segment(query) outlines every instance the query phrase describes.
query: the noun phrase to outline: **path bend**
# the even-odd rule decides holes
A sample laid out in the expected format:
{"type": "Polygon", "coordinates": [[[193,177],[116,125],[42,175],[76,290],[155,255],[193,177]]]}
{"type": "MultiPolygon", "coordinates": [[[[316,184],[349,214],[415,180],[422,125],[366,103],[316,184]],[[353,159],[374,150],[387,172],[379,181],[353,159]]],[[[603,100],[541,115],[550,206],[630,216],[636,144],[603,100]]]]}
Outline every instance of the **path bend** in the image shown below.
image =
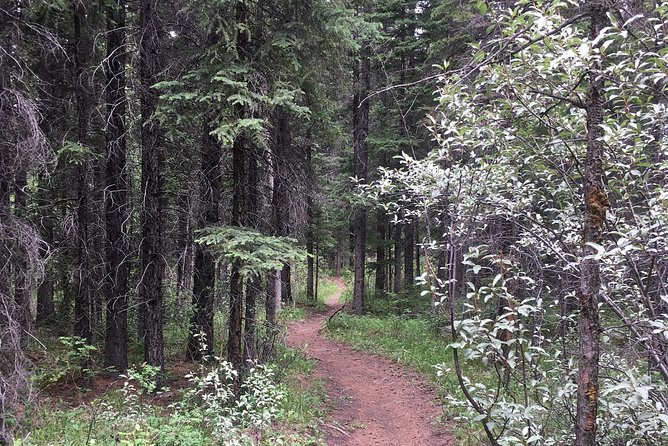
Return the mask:
{"type": "Polygon", "coordinates": [[[336,305],[346,286],[341,280],[335,279],[337,290],[328,299],[326,311],[290,325],[287,342],[289,346],[302,349],[308,358],[316,360],[315,376],[323,380],[328,394],[331,413],[325,424],[325,440],[329,446],[455,446],[453,436],[442,428],[437,427],[437,418],[442,412],[429,386],[416,374],[380,356],[357,351],[339,342],[326,338],[319,333],[325,322],[340,306],[336,305]]]}

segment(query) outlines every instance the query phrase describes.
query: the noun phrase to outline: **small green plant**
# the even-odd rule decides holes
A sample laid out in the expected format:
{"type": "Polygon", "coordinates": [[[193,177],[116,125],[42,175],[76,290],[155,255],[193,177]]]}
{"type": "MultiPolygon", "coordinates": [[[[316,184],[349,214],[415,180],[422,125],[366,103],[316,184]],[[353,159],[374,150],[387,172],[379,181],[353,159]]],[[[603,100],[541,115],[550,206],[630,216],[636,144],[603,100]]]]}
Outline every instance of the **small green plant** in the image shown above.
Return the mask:
{"type": "Polygon", "coordinates": [[[135,381],[138,385],[138,391],[141,395],[155,392],[157,385],[157,378],[160,371],[160,367],[152,366],[144,363],[137,368],[129,368],[126,375],[121,375],[129,381],[135,381]]]}
{"type": "Polygon", "coordinates": [[[86,340],[80,337],[74,336],[70,337],[59,337],[60,350],[53,354],[50,361],[35,373],[34,379],[40,387],[48,387],[55,384],[63,382],[73,383],[77,386],[80,381],[91,378],[95,373],[93,366],[93,353],[97,350],[94,346],[87,344],[86,340]]]}

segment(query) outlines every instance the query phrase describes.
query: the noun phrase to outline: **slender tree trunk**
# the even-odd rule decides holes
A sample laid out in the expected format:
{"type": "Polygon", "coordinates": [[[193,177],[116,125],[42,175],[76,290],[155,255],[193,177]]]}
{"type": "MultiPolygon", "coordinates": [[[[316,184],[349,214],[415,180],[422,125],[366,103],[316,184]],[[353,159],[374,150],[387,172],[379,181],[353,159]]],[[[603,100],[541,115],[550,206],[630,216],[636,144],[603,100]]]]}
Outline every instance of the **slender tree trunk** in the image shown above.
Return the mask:
{"type": "Polygon", "coordinates": [[[402,241],[401,234],[402,232],[401,225],[398,224],[393,227],[394,254],[394,272],[393,270],[394,287],[393,292],[396,294],[400,294],[402,287],[402,282],[401,265],[402,261],[401,254],[402,241]]]}
{"type": "Polygon", "coordinates": [[[127,259],[129,248],[127,229],[129,214],[127,155],[125,120],[127,102],[125,73],[126,59],[125,0],[116,0],[114,6],[108,10],[107,27],[107,86],[106,90],[107,118],[106,132],[107,136],[105,210],[106,230],[106,257],[107,267],[105,283],[106,307],[105,364],[113,367],[122,372],[128,368],[128,333],[127,310],[129,267],[127,259]]]}
{"type": "MultiPolygon", "coordinates": [[[[191,319],[187,351],[188,358],[192,360],[200,360],[203,353],[208,356],[213,353],[214,337],[214,322],[215,260],[208,248],[198,244],[195,247],[195,256],[192,303],[193,309],[193,315],[191,319]],[[200,335],[204,336],[203,340],[200,335]]],[[[210,135],[211,127],[207,117],[203,127],[203,134],[201,152],[200,194],[202,207],[198,224],[199,229],[219,223],[219,192],[222,186],[220,163],[222,152],[220,145],[215,136],[210,135]]]]}
{"type": "Polygon", "coordinates": [[[247,286],[246,288],[245,310],[244,333],[244,363],[247,369],[257,358],[256,335],[256,304],[261,288],[261,281],[259,277],[255,277],[247,286]]]}
{"type": "Polygon", "coordinates": [[[375,290],[376,296],[384,296],[385,294],[387,278],[386,273],[387,269],[386,260],[386,237],[387,217],[385,213],[381,211],[378,211],[377,216],[377,234],[378,240],[376,250],[376,257],[375,290]]]}
{"type": "Polygon", "coordinates": [[[335,275],[338,279],[339,278],[341,274],[341,254],[340,247],[337,246],[335,254],[335,275]]]}
{"type": "MultiPolygon", "coordinates": [[[[276,111],[275,122],[275,145],[273,153],[274,186],[272,200],[274,224],[274,231],[276,235],[285,237],[290,235],[289,216],[288,201],[289,203],[287,177],[287,159],[292,147],[292,139],[288,119],[287,110],[280,108],[276,111]]],[[[281,272],[281,302],[293,302],[291,282],[291,270],[289,262],[285,262],[281,272]]]]}
{"type": "MultiPolygon", "coordinates": [[[[587,119],[587,145],[584,184],[584,197],[585,205],[582,260],[580,266],[580,286],[577,294],[580,312],[579,319],[579,366],[576,422],[575,431],[576,435],[575,446],[596,446],[598,396],[598,383],[600,348],[599,340],[600,324],[598,307],[601,282],[599,261],[595,259],[596,250],[592,245],[601,244],[609,202],[604,189],[603,150],[603,129],[604,79],[602,75],[603,66],[600,61],[589,73],[589,95],[586,107],[587,119]]],[[[591,27],[590,38],[595,39],[604,27],[608,26],[605,2],[598,0],[591,3],[591,27]]]]}
{"type": "Polygon", "coordinates": [[[38,288],[37,293],[36,318],[36,322],[38,325],[47,323],[52,318],[54,310],[54,284],[52,279],[47,275],[38,288]]]}
{"type": "MultiPolygon", "coordinates": [[[[241,264],[239,260],[234,260],[232,264],[230,279],[229,314],[229,328],[227,349],[228,359],[232,365],[239,373],[243,373],[243,334],[242,330],[243,306],[243,284],[240,272],[241,264]]],[[[245,135],[241,132],[234,141],[232,149],[233,163],[233,183],[234,187],[232,209],[232,225],[240,227],[244,224],[246,199],[245,195],[246,175],[245,159],[246,143],[245,135]]],[[[237,53],[241,63],[246,62],[249,40],[247,31],[238,31],[237,36],[237,53]]],[[[245,2],[240,0],[236,4],[236,24],[245,25],[247,21],[247,12],[245,2]]],[[[243,105],[236,105],[235,112],[237,119],[244,119],[245,111],[243,105]]],[[[235,395],[240,391],[240,379],[235,379],[235,395]]]]}
{"type": "MultiPolygon", "coordinates": [[[[191,191],[186,191],[181,197],[180,201],[182,205],[178,226],[179,240],[178,248],[180,253],[177,264],[177,297],[181,303],[182,293],[189,293],[193,286],[194,277],[194,260],[195,256],[194,235],[194,230],[193,226],[198,223],[194,215],[195,211],[190,204],[196,198],[191,196],[191,191]]],[[[201,209],[196,211],[201,213],[201,209]]]]}
{"type": "MultiPolygon", "coordinates": [[[[274,355],[275,339],[278,332],[277,321],[277,313],[280,302],[280,271],[274,270],[270,272],[266,285],[265,316],[268,340],[263,351],[263,358],[268,358],[274,355]]],[[[276,212],[275,193],[276,181],[277,177],[276,174],[277,164],[275,147],[273,151],[270,147],[266,152],[271,168],[269,184],[270,183],[272,198],[272,212],[276,212]]],[[[277,218],[273,216],[274,220],[277,218]]]]}
{"type": "MultiPolygon", "coordinates": [[[[361,181],[366,181],[367,174],[368,154],[369,106],[370,75],[369,44],[364,42],[360,51],[360,60],[355,62],[354,73],[356,79],[355,94],[353,100],[353,140],[354,172],[357,179],[361,181]]],[[[362,206],[357,206],[353,211],[354,249],[354,277],[353,300],[353,313],[362,315],[364,308],[365,272],[366,248],[366,209],[362,206]]]]}
{"type": "Polygon", "coordinates": [[[268,293],[265,310],[266,312],[266,320],[269,325],[269,329],[273,331],[276,329],[278,307],[281,299],[280,294],[280,271],[274,271],[269,277],[267,285],[268,289],[268,293]]]}
{"type": "MultiPolygon", "coordinates": [[[[306,237],[307,261],[307,273],[306,296],[308,301],[313,301],[316,299],[314,289],[314,263],[315,225],[313,197],[310,190],[306,192],[307,194],[307,226],[306,237]]],[[[309,172],[312,173],[312,164],[311,153],[312,149],[309,147],[307,154],[307,160],[309,172]]],[[[313,185],[313,176],[311,173],[309,183],[313,185]]]]}
{"type": "MultiPolygon", "coordinates": [[[[88,177],[89,165],[89,159],[87,157],[76,166],[77,189],[77,244],[76,248],[78,263],[77,285],[74,309],[74,334],[90,343],[92,339],[91,326],[91,289],[90,272],[92,267],[89,252],[89,232],[90,219],[88,177]]],[[[75,94],[77,105],[77,136],[79,145],[86,147],[88,142],[89,112],[90,104],[89,99],[90,93],[87,89],[89,83],[84,65],[90,52],[88,43],[84,36],[91,30],[85,29],[86,18],[82,3],[73,2],[74,40],[75,94]]]]}
{"type": "Polygon", "coordinates": [[[315,275],[314,294],[314,298],[316,301],[318,297],[319,281],[320,259],[320,251],[319,244],[316,244],[315,251],[315,275]]]}
{"type": "Polygon", "coordinates": [[[139,300],[145,311],[145,320],[144,359],[147,364],[162,368],[164,363],[163,325],[164,311],[163,306],[164,292],[163,288],[164,268],[163,214],[164,204],[163,189],[164,149],[161,145],[159,124],[154,118],[159,96],[158,91],[152,87],[159,79],[161,70],[160,49],[162,34],[161,25],[158,21],[158,0],[140,0],[139,18],[141,38],[139,43],[141,87],[140,94],[141,122],[141,161],[142,165],[141,184],[141,195],[142,199],[140,257],[141,268],[139,292],[139,300]]]}
{"type": "Polygon", "coordinates": [[[415,223],[412,221],[404,225],[404,281],[405,289],[410,290],[414,285],[414,279],[415,281],[413,265],[414,267],[414,251],[415,247],[414,238],[414,227],[415,223]]]}
{"type": "MultiPolygon", "coordinates": [[[[28,274],[28,261],[22,253],[18,253],[15,262],[15,277],[14,298],[16,306],[17,314],[15,318],[21,328],[21,333],[22,337],[31,331],[32,325],[32,319],[30,309],[30,291],[27,274],[28,274]]],[[[20,218],[24,218],[27,210],[27,200],[28,196],[26,192],[27,182],[27,175],[25,169],[21,169],[15,174],[14,191],[14,215],[20,218]]]]}
{"type": "MultiPolygon", "coordinates": [[[[55,293],[54,282],[52,275],[57,271],[47,263],[45,273],[44,279],[38,288],[37,293],[36,316],[35,320],[37,325],[45,325],[51,320],[55,310],[55,306],[54,297],[55,293]]],[[[52,194],[53,189],[50,185],[42,192],[38,192],[38,204],[40,209],[41,235],[47,246],[54,246],[54,215],[47,207],[52,194]]],[[[45,261],[48,255],[48,250],[45,246],[41,246],[40,251],[42,260],[45,261]]],[[[40,181],[44,178],[40,176],[40,181]]]]}
{"type": "MultiPolygon", "coordinates": [[[[229,327],[227,349],[227,356],[234,369],[241,373],[243,368],[242,329],[243,305],[243,285],[240,273],[241,265],[239,260],[234,260],[231,266],[229,302],[229,327]]],[[[232,220],[232,225],[240,227],[243,214],[243,207],[244,199],[243,195],[245,171],[244,164],[244,142],[243,135],[238,135],[233,145],[233,176],[234,186],[232,220]]],[[[235,382],[235,392],[238,393],[240,386],[239,378],[235,382]]],[[[237,13],[239,17],[239,10],[244,8],[239,5],[237,13]]]]}
{"type": "MultiPolygon", "coordinates": [[[[237,259],[232,264],[232,268],[230,276],[229,328],[227,348],[227,354],[228,360],[237,371],[241,373],[243,366],[242,333],[243,299],[243,290],[242,279],[239,272],[241,267],[237,259]]],[[[235,385],[238,392],[239,384],[235,385]]]]}
{"type": "Polygon", "coordinates": [[[291,275],[291,267],[289,262],[285,262],[281,271],[281,301],[285,303],[290,303],[294,302],[294,297],[292,293],[291,275]]]}
{"type": "MultiPolygon", "coordinates": [[[[244,196],[245,202],[243,219],[244,225],[257,230],[260,225],[260,177],[259,164],[262,154],[261,149],[251,143],[251,145],[247,159],[247,173],[244,185],[244,196]]],[[[257,301],[261,291],[261,278],[257,276],[246,282],[245,299],[244,336],[244,363],[247,370],[257,359],[257,353],[256,330],[257,322],[256,318],[257,314],[257,301]]]]}
{"type": "Polygon", "coordinates": [[[419,222],[416,220],[414,223],[414,238],[415,244],[414,242],[415,258],[415,276],[417,277],[421,276],[421,241],[419,233],[419,222]]]}

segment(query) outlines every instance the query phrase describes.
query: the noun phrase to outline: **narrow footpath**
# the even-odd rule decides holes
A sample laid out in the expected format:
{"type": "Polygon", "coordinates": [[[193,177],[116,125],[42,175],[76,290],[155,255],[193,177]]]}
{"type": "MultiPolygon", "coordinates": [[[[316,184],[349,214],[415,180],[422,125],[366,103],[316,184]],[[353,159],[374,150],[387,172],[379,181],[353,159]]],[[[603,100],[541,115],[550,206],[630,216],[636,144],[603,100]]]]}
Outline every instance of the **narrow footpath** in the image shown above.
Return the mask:
{"type": "Polygon", "coordinates": [[[329,297],[326,312],[315,314],[305,320],[293,323],[289,329],[288,346],[302,348],[308,358],[317,360],[315,376],[324,381],[329,398],[331,413],[324,426],[326,443],[331,446],[451,446],[455,444],[452,435],[435,424],[441,412],[432,391],[419,376],[384,358],[371,354],[356,351],[341,343],[325,338],[320,332],[329,317],[340,307],[337,303],[346,286],[339,280],[337,284],[337,291],[329,297]]]}

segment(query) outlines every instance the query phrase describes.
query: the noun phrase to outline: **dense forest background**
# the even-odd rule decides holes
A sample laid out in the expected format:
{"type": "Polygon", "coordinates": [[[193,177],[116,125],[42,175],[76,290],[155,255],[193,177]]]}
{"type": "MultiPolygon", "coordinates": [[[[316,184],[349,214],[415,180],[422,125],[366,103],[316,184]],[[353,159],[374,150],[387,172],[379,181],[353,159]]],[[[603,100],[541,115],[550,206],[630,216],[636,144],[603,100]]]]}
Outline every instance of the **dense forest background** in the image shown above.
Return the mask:
{"type": "Polygon", "coordinates": [[[281,309],[316,301],[328,275],[348,278],[351,315],[341,317],[350,331],[365,313],[426,321],[423,336],[438,339],[447,358],[434,360],[440,378],[452,379],[443,401],[478,444],[660,445],[668,439],[668,191],[667,3],[651,1],[551,1],[143,0],[2,0],[0,12],[0,445],[28,439],[33,426],[49,424],[30,411],[41,390],[74,378],[85,389],[93,376],[126,374],[138,385],[125,398],[154,394],[168,384],[176,357],[202,366],[188,401],[202,401],[197,410],[183,403],[160,428],[116,426],[121,444],[214,444],[170,435],[193,431],[220,444],[243,444],[246,427],[265,428],[279,412],[256,402],[280,398],[272,366],[283,353],[281,309]]]}

